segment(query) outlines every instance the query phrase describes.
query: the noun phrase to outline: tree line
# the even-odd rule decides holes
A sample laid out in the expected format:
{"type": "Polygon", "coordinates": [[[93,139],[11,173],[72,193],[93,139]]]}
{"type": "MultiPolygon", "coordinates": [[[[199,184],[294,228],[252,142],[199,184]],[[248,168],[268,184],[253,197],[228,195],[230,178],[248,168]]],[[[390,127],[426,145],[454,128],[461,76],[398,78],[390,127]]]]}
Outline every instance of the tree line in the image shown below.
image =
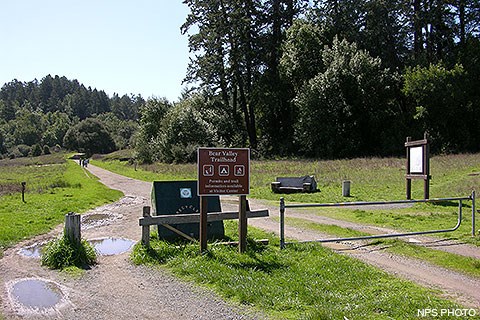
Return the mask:
{"type": "Polygon", "coordinates": [[[184,81],[191,86],[176,103],[153,97],[145,100],[138,96],[108,97],[105,93],[57,76],[27,83],[12,82],[3,86],[0,92],[0,148],[5,152],[20,143],[31,145],[36,143],[68,145],[72,148],[83,142],[65,139],[66,131],[83,122],[84,127],[72,136],[80,137],[87,130],[99,130],[98,121],[115,142],[108,144],[116,148],[134,147],[137,160],[175,162],[194,161],[197,146],[251,147],[255,156],[274,157],[291,155],[320,158],[335,158],[365,156],[387,156],[403,154],[406,135],[421,139],[425,131],[430,136],[432,152],[477,152],[480,148],[480,38],[480,3],[474,0],[183,0],[190,12],[180,30],[188,39],[191,58],[184,81]],[[33,116],[42,117],[45,131],[33,133],[26,129],[38,127],[33,116]],[[96,123],[84,123],[88,119],[95,119],[96,123]],[[17,126],[26,132],[16,131],[17,126]]]}
{"type": "Polygon", "coordinates": [[[69,80],[65,77],[47,75],[39,81],[22,82],[14,80],[3,85],[0,91],[0,155],[11,157],[16,157],[39,154],[49,152],[51,148],[63,148],[91,153],[96,152],[103,153],[130,147],[132,143],[131,139],[138,128],[139,109],[145,102],[140,95],[122,96],[115,94],[110,98],[104,91],[85,87],[76,80],[69,80]]]}
{"type": "Polygon", "coordinates": [[[213,133],[203,137],[211,137],[210,144],[250,146],[260,154],[268,156],[299,154],[304,156],[330,158],[404,153],[405,136],[422,137],[424,132],[430,134],[433,152],[455,152],[478,151],[480,144],[479,99],[480,17],[480,2],[472,0],[321,0],[314,1],[280,0],[184,0],[190,11],[181,31],[187,35],[192,56],[186,79],[194,86],[191,105],[213,133]]]}

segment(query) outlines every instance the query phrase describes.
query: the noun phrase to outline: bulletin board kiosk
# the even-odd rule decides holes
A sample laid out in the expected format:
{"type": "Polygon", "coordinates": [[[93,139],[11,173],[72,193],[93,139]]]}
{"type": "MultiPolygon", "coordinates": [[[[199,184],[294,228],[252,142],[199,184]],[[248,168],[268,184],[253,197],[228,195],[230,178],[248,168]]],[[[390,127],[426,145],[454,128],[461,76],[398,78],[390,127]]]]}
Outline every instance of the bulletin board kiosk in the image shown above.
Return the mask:
{"type": "Polygon", "coordinates": [[[424,135],[424,139],[420,140],[412,141],[411,137],[407,137],[405,144],[407,157],[406,170],[406,198],[410,200],[411,198],[411,190],[412,180],[417,179],[424,181],[424,199],[429,199],[429,183],[431,178],[430,174],[429,153],[429,146],[426,132],[424,135]]]}

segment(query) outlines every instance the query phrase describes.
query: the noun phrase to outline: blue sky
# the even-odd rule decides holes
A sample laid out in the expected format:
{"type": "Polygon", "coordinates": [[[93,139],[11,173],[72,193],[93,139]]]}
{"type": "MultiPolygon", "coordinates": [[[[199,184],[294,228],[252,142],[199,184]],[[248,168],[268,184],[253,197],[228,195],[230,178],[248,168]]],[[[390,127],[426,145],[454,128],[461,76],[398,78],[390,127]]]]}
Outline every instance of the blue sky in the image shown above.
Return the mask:
{"type": "Polygon", "coordinates": [[[188,62],[187,36],[180,33],[180,27],[184,22],[189,10],[180,0],[83,0],[79,1],[57,0],[0,0],[0,86],[15,79],[22,81],[41,80],[46,74],[65,76],[69,79],[75,79],[87,86],[103,90],[111,96],[115,92],[119,94],[141,94],[145,99],[151,96],[166,97],[172,101],[177,100],[181,92],[188,62]]]}

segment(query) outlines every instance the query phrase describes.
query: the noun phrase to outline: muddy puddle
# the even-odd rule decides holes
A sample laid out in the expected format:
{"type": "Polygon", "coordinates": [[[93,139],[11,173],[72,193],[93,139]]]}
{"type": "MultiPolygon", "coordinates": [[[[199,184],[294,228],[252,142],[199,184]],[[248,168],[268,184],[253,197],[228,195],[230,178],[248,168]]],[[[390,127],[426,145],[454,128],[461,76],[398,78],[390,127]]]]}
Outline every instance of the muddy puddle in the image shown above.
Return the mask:
{"type": "Polygon", "coordinates": [[[7,283],[7,289],[10,301],[19,314],[46,313],[52,313],[67,303],[67,299],[65,291],[59,284],[47,280],[36,278],[25,278],[13,282],[7,283]]]}
{"type": "Polygon", "coordinates": [[[26,257],[33,258],[37,258],[37,259],[41,258],[42,252],[45,245],[45,243],[37,243],[24,247],[19,250],[18,249],[18,254],[19,254],[26,257]]]}
{"type": "Polygon", "coordinates": [[[96,239],[88,240],[88,242],[92,244],[99,255],[104,255],[104,256],[120,254],[130,250],[135,243],[135,241],[129,239],[119,238],[104,238],[100,239],[96,239]]]}
{"type": "Polygon", "coordinates": [[[81,216],[82,229],[84,230],[96,227],[104,226],[109,225],[116,220],[122,218],[122,215],[108,210],[104,210],[101,212],[94,212],[85,214],[81,216]]]}

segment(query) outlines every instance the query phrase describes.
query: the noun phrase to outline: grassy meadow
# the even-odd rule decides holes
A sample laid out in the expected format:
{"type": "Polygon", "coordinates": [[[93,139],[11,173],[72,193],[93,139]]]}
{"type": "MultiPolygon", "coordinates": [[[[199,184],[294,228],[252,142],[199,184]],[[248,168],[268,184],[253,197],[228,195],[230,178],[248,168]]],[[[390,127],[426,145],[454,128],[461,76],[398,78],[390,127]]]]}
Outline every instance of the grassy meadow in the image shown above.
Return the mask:
{"type": "Polygon", "coordinates": [[[99,182],[97,178],[89,174],[77,164],[70,160],[66,160],[66,154],[55,154],[38,157],[0,160],[0,254],[4,248],[24,239],[47,232],[64,221],[64,215],[71,211],[81,213],[103,204],[114,201],[122,196],[121,192],[109,189],[99,182]],[[22,202],[21,191],[21,182],[26,182],[25,202],[22,202]]]}
{"type": "MultiPolygon", "coordinates": [[[[277,176],[292,176],[315,175],[320,192],[309,194],[292,194],[282,195],[287,202],[304,202],[311,203],[355,201],[392,200],[405,199],[405,182],[406,162],[404,158],[358,158],[345,160],[275,160],[251,161],[250,185],[251,183],[250,197],[278,201],[281,195],[271,193],[270,184],[277,176]],[[346,199],[341,194],[342,180],[351,180],[351,197],[346,199]]],[[[465,196],[470,195],[472,190],[480,185],[480,154],[463,154],[461,155],[446,155],[431,157],[431,178],[430,193],[431,198],[465,196]]],[[[92,161],[92,163],[117,173],[146,181],[161,180],[174,180],[197,179],[197,173],[196,164],[164,164],[158,163],[147,165],[139,165],[135,171],[134,166],[125,161],[114,160],[102,161],[92,161]]],[[[414,180],[412,184],[412,198],[423,198],[423,181],[414,180]]]]}

